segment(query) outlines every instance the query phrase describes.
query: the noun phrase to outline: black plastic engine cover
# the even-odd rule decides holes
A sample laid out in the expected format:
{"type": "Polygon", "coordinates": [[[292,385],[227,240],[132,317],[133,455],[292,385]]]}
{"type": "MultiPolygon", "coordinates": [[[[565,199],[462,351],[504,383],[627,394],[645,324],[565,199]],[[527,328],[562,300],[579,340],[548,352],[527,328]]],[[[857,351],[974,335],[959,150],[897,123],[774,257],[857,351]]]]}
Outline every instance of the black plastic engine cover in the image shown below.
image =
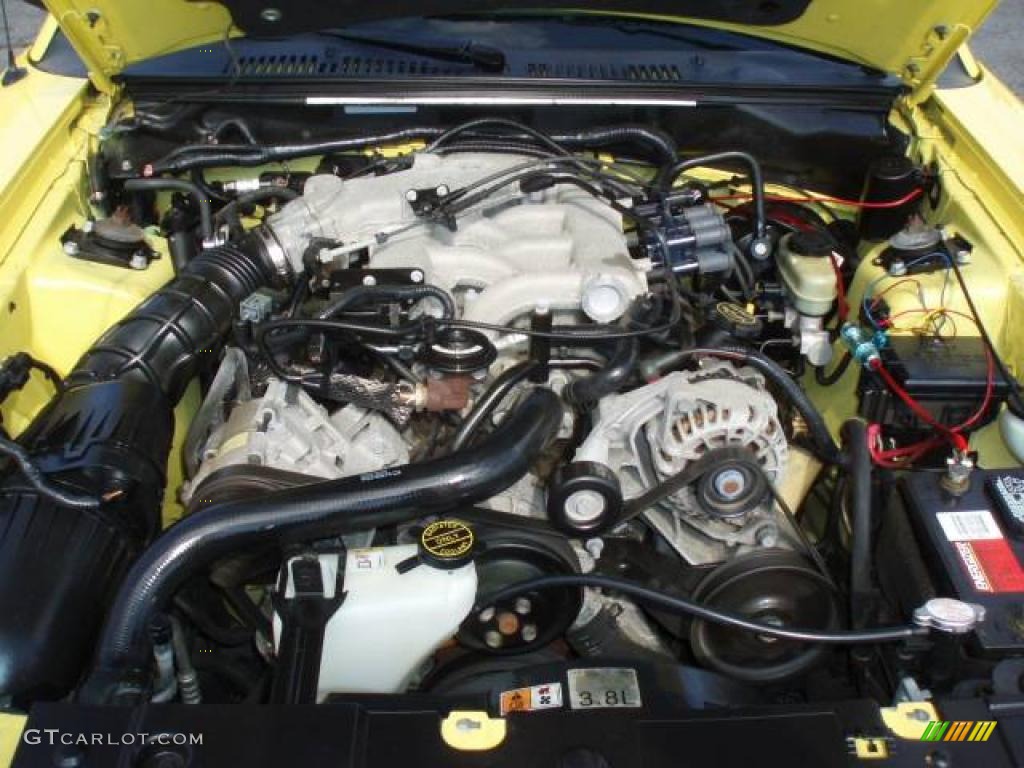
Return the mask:
{"type": "Polygon", "coordinates": [[[73,389],[53,401],[22,438],[52,480],[109,500],[96,510],[65,507],[29,489],[17,473],[7,475],[0,486],[0,658],[0,698],[12,696],[15,704],[63,696],[74,686],[92,648],[93,639],[115,589],[140,548],[159,530],[159,513],[164,485],[163,469],[173,433],[172,412],[164,396],[152,387],[133,382],[112,381],[73,389]]]}

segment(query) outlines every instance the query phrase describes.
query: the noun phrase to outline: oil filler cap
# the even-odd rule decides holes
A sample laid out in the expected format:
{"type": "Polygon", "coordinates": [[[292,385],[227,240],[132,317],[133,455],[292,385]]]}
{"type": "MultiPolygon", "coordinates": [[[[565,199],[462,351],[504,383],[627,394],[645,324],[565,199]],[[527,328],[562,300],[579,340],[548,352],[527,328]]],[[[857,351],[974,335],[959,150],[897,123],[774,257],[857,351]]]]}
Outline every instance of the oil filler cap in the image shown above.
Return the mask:
{"type": "Polygon", "coordinates": [[[419,559],[423,563],[439,569],[450,570],[459,568],[471,562],[476,552],[476,537],[469,525],[461,520],[446,518],[429,524],[421,532],[419,542],[419,559]]]}
{"type": "Polygon", "coordinates": [[[738,339],[755,339],[760,337],[763,331],[762,321],[756,316],[739,304],[731,302],[720,302],[708,308],[707,313],[707,320],[714,327],[738,339]]]}

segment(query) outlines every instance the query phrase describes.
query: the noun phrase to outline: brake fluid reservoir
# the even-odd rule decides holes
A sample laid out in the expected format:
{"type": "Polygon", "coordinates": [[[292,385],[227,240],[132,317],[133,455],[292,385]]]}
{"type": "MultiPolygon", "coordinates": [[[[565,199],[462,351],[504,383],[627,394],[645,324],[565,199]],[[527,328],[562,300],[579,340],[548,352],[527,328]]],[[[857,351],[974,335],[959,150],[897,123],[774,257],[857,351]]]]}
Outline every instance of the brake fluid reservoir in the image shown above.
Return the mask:
{"type": "MultiPolygon", "coordinates": [[[[317,554],[325,598],[333,598],[337,588],[344,591],[344,599],[325,625],[316,700],[321,701],[330,693],[398,693],[407,690],[432,654],[454,635],[474,604],[477,587],[477,572],[471,557],[474,533],[460,521],[443,520],[426,527],[420,546],[414,545],[349,550],[344,556],[344,571],[338,579],[339,554],[317,554]]],[[[296,599],[296,582],[290,560],[284,578],[284,601],[296,599]]],[[[280,612],[274,616],[275,647],[280,649],[283,627],[280,612]]]]}
{"type": "Polygon", "coordinates": [[[780,241],[777,256],[778,270],[794,307],[803,316],[820,317],[826,315],[831,309],[837,297],[837,279],[831,256],[833,246],[828,238],[819,233],[796,232],[784,236],[780,241]]]}

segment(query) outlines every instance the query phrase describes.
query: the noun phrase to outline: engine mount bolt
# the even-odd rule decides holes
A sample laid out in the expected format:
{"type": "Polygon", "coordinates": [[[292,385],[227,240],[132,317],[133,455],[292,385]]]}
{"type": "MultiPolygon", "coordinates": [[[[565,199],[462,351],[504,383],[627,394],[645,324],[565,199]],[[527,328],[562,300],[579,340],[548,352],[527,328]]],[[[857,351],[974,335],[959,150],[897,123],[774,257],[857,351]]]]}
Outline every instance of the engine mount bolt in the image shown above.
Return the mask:
{"type": "Polygon", "coordinates": [[[137,253],[132,255],[129,265],[133,270],[144,270],[148,268],[149,262],[145,255],[141,253],[137,253]]]}
{"type": "Polygon", "coordinates": [[[532,610],[532,602],[527,598],[521,597],[516,599],[515,604],[515,612],[521,615],[528,615],[532,610]]]}
{"type": "Polygon", "coordinates": [[[489,622],[493,619],[495,614],[495,610],[493,606],[492,607],[488,607],[483,610],[478,614],[478,618],[481,623],[485,623],[489,622]]]}
{"type": "Polygon", "coordinates": [[[411,203],[416,201],[418,198],[418,193],[415,189],[411,189],[406,192],[406,200],[411,203]]]}
{"type": "Polygon", "coordinates": [[[424,282],[424,274],[422,270],[415,269],[410,274],[410,280],[414,283],[418,284],[424,282]]]}
{"type": "Polygon", "coordinates": [[[449,187],[443,184],[438,186],[435,190],[436,195],[439,197],[444,197],[448,195],[450,191],[449,187]]]}
{"type": "Polygon", "coordinates": [[[377,281],[375,277],[371,275],[366,275],[362,280],[363,285],[368,287],[377,286],[377,281]]]}
{"type": "Polygon", "coordinates": [[[77,243],[69,240],[63,243],[63,249],[64,253],[70,256],[77,256],[79,252],[79,247],[77,243]]]}
{"type": "Polygon", "coordinates": [[[532,624],[528,624],[523,627],[521,635],[523,641],[529,643],[535,641],[538,635],[538,631],[536,626],[532,624]]]}
{"type": "Polygon", "coordinates": [[[491,630],[485,634],[484,639],[487,646],[493,648],[500,648],[503,643],[503,637],[496,631],[491,630]]]}
{"type": "Polygon", "coordinates": [[[586,541],[584,546],[587,553],[596,560],[600,559],[605,546],[603,539],[599,538],[591,538],[586,541]]]}
{"type": "Polygon", "coordinates": [[[889,264],[888,272],[890,276],[897,277],[907,274],[907,268],[903,260],[899,259],[895,259],[889,264]]]}

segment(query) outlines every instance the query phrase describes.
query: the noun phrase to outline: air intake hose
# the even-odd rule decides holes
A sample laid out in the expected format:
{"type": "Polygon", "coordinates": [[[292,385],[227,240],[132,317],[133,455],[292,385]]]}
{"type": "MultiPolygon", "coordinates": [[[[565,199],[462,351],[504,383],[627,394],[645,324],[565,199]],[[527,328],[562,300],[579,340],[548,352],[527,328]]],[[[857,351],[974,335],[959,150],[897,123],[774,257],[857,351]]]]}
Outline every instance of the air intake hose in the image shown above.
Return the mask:
{"type": "Polygon", "coordinates": [[[256,240],[246,240],[241,247],[226,245],[206,251],[190,262],[180,275],[137,307],[125,318],[106,332],[80,360],[68,380],[69,385],[114,379],[139,381],[161,390],[173,406],[179,400],[204,359],[208,357],[228,332],[241,300],[272,281],[273,271],[256,240]]]}
{"type": "Polygon", "coordinates": [[[0,622],[0,700],[9,695],[16,704],[64,696],[80,678],[106,608],[130,563],[159,531],[166,470],[174,430],[173,409],[191,379],[227,333],[240,301],[271,280],[272,270],[257,243],[243,242],[242,247],[226,246],[209,250],[196,257],[174,280],[148,298],[102,336],[80,360],[67,378],[65,390],[48,404],[17,441],[46,484],[30,487],[16,468],[7,466],[0,474],[0,616],[18,618],[0,622]],[[45,493],[47,484],[96,501],[96,505],[68,505],[59,493],[45,493]]]}
{"type": "Polygon", "coordinates": [[[408,522],[433,514],[486,500],[519,480],[560,427],[563,412],[559,398],[548,389],[534,389],[489,438],[472,448],[430,461],[273,492],[260,498],[223,502],[196,511],[166,531],[141,556],[127,576],[108,615],[97,654],[96,666],[81,698],[90,703],[109,702],[122,684],[131,684],[148,659],[148,622],[184,582],[227,554],[258,545],[323,538],[408,522]]]}

